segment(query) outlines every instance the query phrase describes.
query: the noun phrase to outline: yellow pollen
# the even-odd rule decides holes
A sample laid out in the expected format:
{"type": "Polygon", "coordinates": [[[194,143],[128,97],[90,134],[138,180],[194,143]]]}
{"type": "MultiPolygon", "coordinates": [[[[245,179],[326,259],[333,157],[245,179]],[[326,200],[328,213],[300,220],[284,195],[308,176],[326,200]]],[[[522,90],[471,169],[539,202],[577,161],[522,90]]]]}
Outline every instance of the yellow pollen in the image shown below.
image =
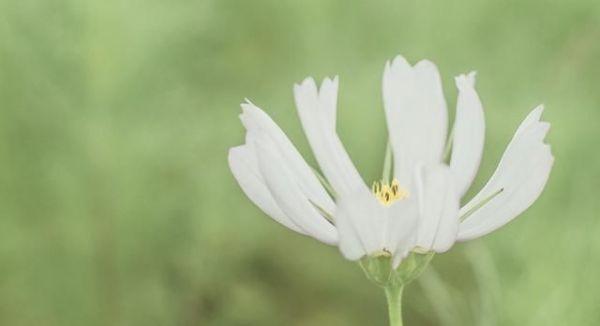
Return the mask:
{"type": "Polygon", "coordinates": [[[380,182],[374,182],[372,186],[372,190],[375,196],[383,205],[387,206],[391,205],[395,201],[404,199],[408,197],[409,195],[408,191],[400,186],[398,180],[394,179],[391,184],[386,183],[382,181],[380,182]]]}

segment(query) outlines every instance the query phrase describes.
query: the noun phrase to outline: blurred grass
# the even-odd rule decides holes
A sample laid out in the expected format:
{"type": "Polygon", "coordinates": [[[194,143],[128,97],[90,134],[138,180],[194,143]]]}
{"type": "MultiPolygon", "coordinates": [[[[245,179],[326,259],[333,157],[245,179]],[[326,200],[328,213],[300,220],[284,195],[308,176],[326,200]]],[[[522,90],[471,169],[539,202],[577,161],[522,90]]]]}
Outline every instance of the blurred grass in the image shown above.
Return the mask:
{"type": "Polygon", "coordinates": [[[452,115],[455,98],[452,76],[474,69],[478,70],[478,88],[486,109],[487,135],[483,166],[471,195],[486,181],[522,117],[540,101],[546,104],[545,118],[554,124],[549,139],[557,160],[549,185],[540,200],[518,220],[486,239],[455,246],[452,252],[435,258],[432,270],[408,289],[405,299],[407,325],[591,325],[599,323],[600,272],[600,205],[597,199],[600,154],[595,149],[600,137],[600,42],[600,4],[596,1],[373,1],[369,2],[265,0],[259,1],[208,0],[148,1],[0,0],[0,325],[384,325],[387,319],[381,291],[364,280],[358,267],[342,259],[336,250],[287,231],[264,216],[243,195],[226,168],[226,149],[243,142],[243,130],[237,118],[240,103],[246,96],[269,112],[305,154],[309,153],[293,108],[291,86],[306,76],[341,75],[338,131],[367,182],[378,177],[386,142],[380,95],[380,80],[384,62],[400,52],[413,61],[426,57],[439,64],[452,115]]]}

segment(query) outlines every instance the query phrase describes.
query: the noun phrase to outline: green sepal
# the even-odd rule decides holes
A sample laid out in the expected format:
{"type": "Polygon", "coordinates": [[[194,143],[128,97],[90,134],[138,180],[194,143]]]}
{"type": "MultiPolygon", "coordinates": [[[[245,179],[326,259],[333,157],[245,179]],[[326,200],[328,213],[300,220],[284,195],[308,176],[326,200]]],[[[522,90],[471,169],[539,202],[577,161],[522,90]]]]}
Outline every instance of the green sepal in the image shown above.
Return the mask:
{"type": "Polygon", "coordinates": [[[368,256],[361,259],[359,263],[369,280],[382,287],[396,287],[406,285],[421,275],[433,257],[434,252],[424,253],[411,252],[401,263],[395,270],[393,267],[391,254],[382,251],[382,253],[368,256]]]}
{"type": "Polygon", "coordinates": [[[359,261],[359,263],[368,279],[380,286],[384,287],[388,284],[392,275],[392,262],[391,255],[385,251],[380,254],[365,257],[359,261]]]}
{"type": "Polygon", "coordinates": [[[397,269],[395,271],[395,278],[401,281],[402,284],[407,284],[419,277],[429,264],[435,254],[434,252],[422,253],[412,252],[408,257],[404,259],[397,269]]]}
{"type": "Polygon", "coordinates": [[[387,298],[390,326],[402,326],[402,293],[405,285],[409,283],[421,275],[433,257],[435,253],[431,252],[420,253],[413,251],[404,259],[396,269],[393,268],[393,261],[392,256],[387,250],[362,258],[359,263],[366,275],[368,279],[384,289],[387,298]]]}

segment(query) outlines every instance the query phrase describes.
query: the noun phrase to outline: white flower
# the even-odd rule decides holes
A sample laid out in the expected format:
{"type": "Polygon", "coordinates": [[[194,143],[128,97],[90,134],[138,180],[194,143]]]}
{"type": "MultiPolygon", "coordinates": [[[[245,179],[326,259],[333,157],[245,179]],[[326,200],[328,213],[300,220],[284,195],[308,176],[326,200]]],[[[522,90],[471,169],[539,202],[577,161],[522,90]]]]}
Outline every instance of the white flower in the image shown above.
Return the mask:
{"type": "Polygon", "coordinates": [[[452,154],[448,164],[444,163],[444,150],[447,145],[448,115],[438,70],[432,62],[424,60],[412,66],[400,55],[386,65],[383,77],[383,99],[393,158],[393,182],[376,182],[372,188],[367,187],[351,161],[336,132],[336,110],[338,78],[325,79],[319,90],[311,77],[294,87],[295,101],[303,128],[326,181],[322,180],[306,162],[283,132],[266,113],[248,101],[242,104],[241,119],[247,131],[245,144],[231,149],[229,153],[229,165],[236,179],[247,196],[269,216],[292,230],[338,247],[347,259],[356,260],[367,255],[390,255],[396,267],[409,252],[445,252],[456,242],[477,238],[500,228],[528,208],[541,195],[554,161],[549,146],[543,142],[549,127],[549,123],[540,121],[542,106],[535,108],[520,125],[490,180],[474,198],[460,209],[460,200],[471,184],[479,167],[484,143],[484,117],[481,102],[475,90],[475,74],[460,75],[455,80],[459,92],[452,140],[452,154]],[[324,185],[331,186],[328,192],[324,185]]]}

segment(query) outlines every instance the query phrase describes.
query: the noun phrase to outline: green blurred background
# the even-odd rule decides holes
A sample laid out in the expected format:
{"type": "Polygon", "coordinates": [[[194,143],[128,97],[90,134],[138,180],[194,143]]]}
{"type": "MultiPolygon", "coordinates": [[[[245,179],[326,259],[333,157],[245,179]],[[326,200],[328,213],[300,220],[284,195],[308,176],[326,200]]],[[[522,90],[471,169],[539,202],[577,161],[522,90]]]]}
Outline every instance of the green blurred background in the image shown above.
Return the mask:
{"type": "Polygon", "coordinates": [[[452,116],[456,97],[453,76],[474,69],[478,71],[478,89],[486,110],[486,148],[482,168],[469,197],[487,180],[520,121],[537,103],[546,103],[545,119],[554,125],[549,137],[557,161],[545,192],[534,206],[509,226],[483,239],[456,245],[450,253],[438,256],[422,279],[410,285],[404,297],[407,325],[595,325],[600,323],[600,201],[598,197],[600,155],[595,147],[600,139],[600,3],[596,1],[388,1],[194,0],[163,1],[0,0],[0,325],[385,325],[385,300],[380,290],[366,280],[358,266],[343,259],[336,249],[290,232],[267,218],[244,196],[226,167],[227,148],[243,143],[244,131],[238,119],[239,103],[247,96],[272,116],[314,164],[293,106],[291,86],[306,77],[340,76],[339,133],[367,183],[379,177],[386,136],[381,99],[381,75],[385,60],[401,53],[414,62],[425,57],[439,64],[452,116]]]}

